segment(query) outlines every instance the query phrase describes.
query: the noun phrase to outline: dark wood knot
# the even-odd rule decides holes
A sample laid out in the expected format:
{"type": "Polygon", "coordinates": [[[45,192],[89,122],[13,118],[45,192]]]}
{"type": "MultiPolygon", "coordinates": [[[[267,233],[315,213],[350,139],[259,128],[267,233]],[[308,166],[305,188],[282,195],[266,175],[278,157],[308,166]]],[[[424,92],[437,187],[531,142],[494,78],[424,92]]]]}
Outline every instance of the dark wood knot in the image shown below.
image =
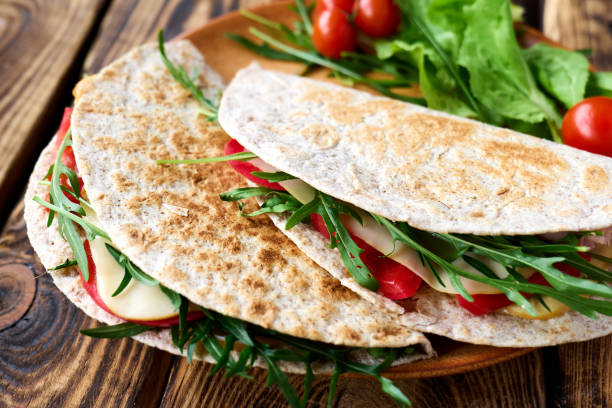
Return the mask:
{"type": "Polygon", "coordinates": [[[25,266],[21,264],[9,264],[0,266],[0,330],[10,326],[17,322],[27,311],[32,303],[36,292],[36,284],[35,279],[31,271],[25,266]]]}

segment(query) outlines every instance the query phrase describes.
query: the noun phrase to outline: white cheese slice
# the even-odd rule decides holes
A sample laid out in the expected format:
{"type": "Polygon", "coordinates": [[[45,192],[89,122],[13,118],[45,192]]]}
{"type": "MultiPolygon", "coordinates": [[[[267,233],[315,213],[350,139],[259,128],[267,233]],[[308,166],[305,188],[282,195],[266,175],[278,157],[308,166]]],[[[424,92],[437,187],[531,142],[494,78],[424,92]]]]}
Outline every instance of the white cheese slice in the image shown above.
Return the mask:
{"type": "MultiPolygon", "coordinates": [[[[104,303],[114,314],[127,320],[159,320],[177,316],[179,311],[174,307],[167,296],[161,290],[159,285],[149,286],[133,279],[121,293],[114,297],[112,295],[116,290],[124,276],[124,270],[108,251],[105,244],[110,242],[97,236],[90,244],[92,258],[96,269],[96,283],[99,295],[104,303]]],[[[93,210],[86,208],[87,215],[84,219],[98,226],[98,221],[93,210]]]]}

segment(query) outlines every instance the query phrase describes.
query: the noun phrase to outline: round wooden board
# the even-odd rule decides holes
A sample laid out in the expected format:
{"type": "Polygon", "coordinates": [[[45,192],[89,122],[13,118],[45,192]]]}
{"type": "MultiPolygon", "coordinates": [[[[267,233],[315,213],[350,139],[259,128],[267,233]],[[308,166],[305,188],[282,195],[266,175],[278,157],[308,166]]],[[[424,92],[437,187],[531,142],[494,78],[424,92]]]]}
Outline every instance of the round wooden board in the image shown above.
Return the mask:
{"type": "MultiPolygon", "coordinates": [[[[210,22],[204,26],[179,36],[189,40],[196,45],[207,61],[228,83],[238,70],[247,66],[253,61],[257,61],[264,68],[296,74],[300,73],[305,68],[302,64],[265,59],[226,37],[226,33],[233,33],[248,36],[249,27],[258,25],[236,12],[232,12],[210,22]]],[[[522,356],[534,350],[533,348],[502,348],[458,342],[437,336],[428,336],[438,354],[436,358],[424,360],[391,368],[384,374],[393,379],[424,378],[456,374],[478,369],[522,356]]],[[[280,21],[290,26],[297,18],[297,14],[291,11],[288,6],[292,2],[281,2],[253,8],[253,12],[275,21],[280,21]]],[[[318,69],[311,77],[331,81],[327,76],[328,71],[318,69]]],[[[418,88],[404,93],[418,96],[418,88]]]]}

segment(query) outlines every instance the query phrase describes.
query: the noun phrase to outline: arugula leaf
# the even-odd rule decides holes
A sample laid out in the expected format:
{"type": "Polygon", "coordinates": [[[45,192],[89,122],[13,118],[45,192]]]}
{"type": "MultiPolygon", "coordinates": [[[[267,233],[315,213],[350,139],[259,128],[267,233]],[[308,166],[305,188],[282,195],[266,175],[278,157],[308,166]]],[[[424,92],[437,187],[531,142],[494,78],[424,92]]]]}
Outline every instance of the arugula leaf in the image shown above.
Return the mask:
{"type": "Polygon", "coordinates": [[[465,117],[479,117],[477,111],[469,105],[457,87],[457,83],[447,72],[431,48],[427,48],[423,43],[410,43],[399,39],[388,41],[376,41],[375,46],[378,58],[387,59],[393,56],[405,58],[406,62],[417,67],[419,71],[419,85],[429,108],[443,111],[465,117]]]}
{"type": "Polygon", "coordinates": [[[539,89],[520,51],[513,28],[509,4],[508,0],[477,0],[462,9],[466,25],[464,36],[458,55],[458,63],[469,71],[471,90],[478,100],[490,108],[500,112],[505,116],[531,123],[535,123],[546,120],[559,127],[561,123],[561,118],[554,105],[539,89]]]}
{"type": "Polygon", "coordinates": [[[67,259],[66,260],[66,261],[62,263],[52,267],[48,269],[49,271],[58,270],[73,266],[77,265],[77,261],[74,259],[71,260],[67,259]]]}
{"type": "Polygon", "coordinates": [[[126,288],[130,281],[131,281],[132,277],[127,268],[124,268],[124,275],[121,282],[111,296],[112,297],[114,297],[118,295],[126,288]]]}
{"type": "Polygon", "coordinates": [[[168,288],[163,285],[159,285],[161,291],[168,297],[171,303],[174,307],[175,309],[179,309],[182,303],[181,296],[177,293],[168,288]]]}
{"type": "Polygon", "coordinates": [[[163,34],[163,30],[158,30],[158,46],[162,60],[174,79],[190,91],[193,97],[202,104],[203,108],[202,113],[206,116],[209,121],[217,121],[218,108],[211,100],[205,97],[201,89],[195,84],[195,80],[197,80],[197,75],[193,75],[194,78],[190,77],[180,64],[177,68],[167,57],[165,51],[163,34]]]}
{"type": "Polygon", "coordinates": [[[242,45],[246,48],[266,58],[275,60],[297,62],[302,62],[302,59],[298,57],[288,53],[279,51],[271,47],[266,43],[261,44],[257,44],[247,38],[243,36],[231,33],[226,33],[226,36],[230,39],[242,45]]]}
{"type": "Polygon", "coordinates": [[[278,182],[288,180],[296,179],[297,178],[287,173],[279,171],[280,172],[272,172],[274,173],[266,172],[260,172],[256,171],[251,173],[253,175],[259,178],[265,179],[266,180],[270,182],[278,182]]]}
{"type": "Polygon", "coordinates": [[[155,329],[154,327],[128,322],[109,326],[104,326],[88,329],[81,329],[80,333],[91,337],[100,338],[118,338],[131,337],[149,330],[155,329]]]}
{"type": "Polygon", "coordinates": [[[190,159],[180,160],[166,159],[156,160],[156,164],[192,164],[211,163],[215,162],[236,161],[246,161],[251,160],[257,158],[255,154],[251,152],[240,152],[229,155],[217,157],[204,158],[198,159],[190,159]]]}
{"type": "Polygon", "coordinates": [[[111,245],[106,242],[105,246],[108,251],[118,264],[122,266],[127,274],[128,272],[131,277],[140,282],[146,285],[151,286],[156,286],[160,283],[146,274],[128,258],[120,251],[111,245]]]}
{"type": "MultiPolygon", "coordinates": [[[[482,110],[461,74],[453,56],[461,40],[460,32],[463,25],[462,20],[450,19],[443,20],[447,27],[443,26],[438,20],[444,16],[443,10],[448,7],[440,7],[427,13],[427,3],[433,8],[440,5],[433,2],[413,1],[409,3],[402,1],[396,2],[410,26],[405,35],[413,41],[419,41],[414,45],[408,45],[400,42],[396,45],[416,51],[417,64],[419,68],[419,77],[421,88],[426,97],[429,106],[436,110],[442,107],[453,109],[452,113],[475,117],[486,122],[491,122],[486,111],[482,110]],[[437,72],[434,77],[426,62],[426,56],[436,66],[437,72]],[[448,103],[444,101],[445,97],[449,99],[448,103]],[[456,91],[448,91],[456,87],[456,91]]],[[[456,6],[452,6],[446,11],[454,14],[456,6]]]]}
{"type": "Polygon", "coordinates": [[[567,107],[570,108],[584,98],[585,89],[589,75],[589,64],[587,58],[582,54],[550,46],[543,43],[538,43],[527,49],[522,50],[522,54],[533,72],[538,81],[544,89],[567,107]]]}

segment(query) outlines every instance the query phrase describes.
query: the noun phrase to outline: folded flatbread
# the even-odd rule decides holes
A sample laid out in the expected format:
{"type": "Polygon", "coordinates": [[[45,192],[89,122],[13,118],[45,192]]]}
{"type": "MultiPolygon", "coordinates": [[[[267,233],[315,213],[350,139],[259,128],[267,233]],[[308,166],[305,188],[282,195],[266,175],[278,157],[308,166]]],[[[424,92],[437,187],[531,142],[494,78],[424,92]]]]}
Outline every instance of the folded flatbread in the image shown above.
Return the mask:
{"type": "MultiPolygon", "coordinates": [[[[162,61],[157,46],[150,44],[136,49],[80,83],[75,90],[76,101],[72,121],[73,147],[86,192],[103,228],[110,236],[114,244],[147,274],[200,306],[293,336],[339,345],[373,347],[394,347],[418,345],[416,353],[402,362],[434,355],[424,335],[396,322],[394,316],[372,308],[372,304],[346,288],[306,256],[265,218],[249,219],[239,216],[235,206],[218,200],[219,192],[239,186],[243,180],[225,163],[196,166],[159,166],[153,159],[173,157],[200,157],[221,155],[228,136],[215,124],[208,122],[199,112],[200,106],[183,87],[174,81],[162,61]]],[[[31,200],[34,195],[44,197],[48,187],[39,184],[53,160],[51,144],[40,157],[26,193],[25,217],[31,242],[45,267],[49,268],[72,257],[70,247],[59,235],[56,223],[46,228],[47,211],[31,200]]],[[[208,97],[214,97],[223,87],[222,80],[204,61],[197,49],[187,41],[177,41],[167,45],[168,57],[190,72],[197,71],[199,84],[208,97]]],[[[91,316],[105,323],[117,323],[121,320],[98,308],[82,287],[76,267],[51,272],[55,283],[75,304],[91,316]]],[[[140,341],[176,353],[168,329],[134,336],[140,341]]],[[[202,350],[197,350],[196,357],[211,360],[202,350]]],[[[302,367],[287,365],[286,370],[300,371],[302,367]]]]}
{"type": "MultiPolygon", "coordinates": [[[[255,64],[239,72],[223,93],[219,113],[220,124],[227,133],[274,168],[292,175],[323,192],[394,221],[404,221],[416,228],[429,231],[465,233],[482,235],[521,234],[592,230],[612,226],[612,160],[607,158],[522,134],[320,81],[264,70],[255,64]]],[[[478,317],[457,305],[453,297],[428,288],[422,288],[407,304],[399,320],[407,326],[468,342],[501,346],[549,345],[598,337],[612,332],[612,317],[600,316],[596,321],[572,311],[547,320],[532,320],[496,313],[478,317]]],[[[396,313],[398,304],[359,285],[347,271],[338,252],[329,248],[327,240],[309,225],[300,224],[286,232],[284,216],[269,214],[277,226],[309,256],[351,289],[392,313],[396,313]]]]}

